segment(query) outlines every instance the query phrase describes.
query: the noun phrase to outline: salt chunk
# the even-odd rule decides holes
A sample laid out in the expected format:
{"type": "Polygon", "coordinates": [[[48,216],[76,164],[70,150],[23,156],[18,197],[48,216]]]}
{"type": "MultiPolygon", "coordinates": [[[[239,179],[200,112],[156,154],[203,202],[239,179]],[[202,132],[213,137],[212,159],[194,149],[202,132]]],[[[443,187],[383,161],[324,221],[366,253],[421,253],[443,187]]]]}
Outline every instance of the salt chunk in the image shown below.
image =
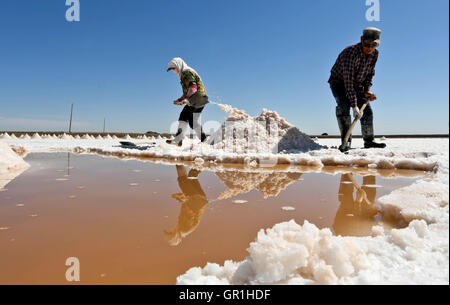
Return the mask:
{"type": "Polygon", "coordinates": [[[373,226],[372,229],[372,236],[383,236],[384,234],[384,228],[381,226],[373,226]]]}
{"type": "Polygon", "coordinates": [[[294,207],[290,206],[283,206],[281,209],[285,211],[293,211],[296,209],[294,207]]]}
{"type": "Polygon", "coordinates": [[[323,285],[335,285],[338,283],[338,279],[331,266],[321,262],[320,264],[314,267],[313,276],[314,276],[314,280],[323,285]]]}
{"type": "Polygon", "coordinates": [[[194,159],[194,163],[197,165],[201,165],[205,162],[202,158],[198,157],[194,159]]]}
{"type": "Polygon", "coordinates": [[[241,204],[244,203],[249,202],[246,200],[234,200],[233,203],[241,204]]]}

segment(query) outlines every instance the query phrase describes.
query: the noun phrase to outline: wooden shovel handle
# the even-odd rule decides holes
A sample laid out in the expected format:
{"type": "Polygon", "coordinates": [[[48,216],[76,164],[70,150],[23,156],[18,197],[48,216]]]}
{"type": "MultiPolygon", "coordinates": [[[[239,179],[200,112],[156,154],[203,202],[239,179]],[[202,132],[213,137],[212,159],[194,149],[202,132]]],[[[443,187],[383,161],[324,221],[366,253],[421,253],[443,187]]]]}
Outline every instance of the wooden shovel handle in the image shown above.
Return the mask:
{"type": "MultiPolygon", "coordinates": [[[[356,125],[356,124],[359,119],[359,118],[355,117],[353,121],[345,136],[343,146],[346,146],[350,136],[352,133],[352,131],[356,125]]],[[[360,109],[360,112],[363,112],[366,107],[370,101],[369,98],[363,105],[360,109]]]]}

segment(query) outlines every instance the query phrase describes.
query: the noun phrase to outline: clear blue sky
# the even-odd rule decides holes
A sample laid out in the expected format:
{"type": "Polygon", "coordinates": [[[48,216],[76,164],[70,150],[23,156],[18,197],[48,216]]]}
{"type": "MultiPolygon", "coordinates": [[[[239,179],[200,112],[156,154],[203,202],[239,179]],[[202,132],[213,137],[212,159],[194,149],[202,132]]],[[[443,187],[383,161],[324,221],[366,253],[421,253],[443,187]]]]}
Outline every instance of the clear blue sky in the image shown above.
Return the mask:
{"type": "MultiPolygon", "coordinates": [[[[172,105],[172,101],[182,95],[179,81],[173,73],[166,73],[167,62],[174,57],[181,57],[201,75],[211,100],[230,104],[255,116],[264,108],[275,110],[301,130],[311,134],[323,133],[338,134],[338,129],[334,113],[335,103],[327,83],[330,70],[342,48],[359,41],[363,27],[376,26],[383,30],[373,90],[379,99],[373,104],[376,134],[414,133],[449,133],[449,0],[381,0],[380,22],[368,22],[364,16],[368,7],[365,0],[282,0],[278,1],[256,0],[199,0],[195,1],[177,0],[164,1],[138,0],[81,0],[81,21],[69,23],[65,18],[65,0],[0,0],[0,130],[67,130],[71,102],[74,103],[74,131],[101,131],[106,117],[107,131],[144,132],[150,130],[166,132],[172,122],[177,120],[181,108],[172,105]]],[[[223,121],[226,115],[215,106],[210,105],[205,108],[202,121],[223,121]]]]}

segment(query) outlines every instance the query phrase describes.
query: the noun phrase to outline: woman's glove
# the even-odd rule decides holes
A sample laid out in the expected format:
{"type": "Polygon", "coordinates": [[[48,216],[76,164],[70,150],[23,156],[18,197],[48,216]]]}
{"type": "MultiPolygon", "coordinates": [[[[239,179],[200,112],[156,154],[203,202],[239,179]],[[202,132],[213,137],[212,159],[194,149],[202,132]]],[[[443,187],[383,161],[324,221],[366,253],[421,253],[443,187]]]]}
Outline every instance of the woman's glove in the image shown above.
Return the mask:
{"type": "Polygon", "coordinates": [[[183,106],[184,105],[189,105],[189,101],[186,99],[179,99],[177,100],[176,100],[172,103],[175,105],[183,106]]]}

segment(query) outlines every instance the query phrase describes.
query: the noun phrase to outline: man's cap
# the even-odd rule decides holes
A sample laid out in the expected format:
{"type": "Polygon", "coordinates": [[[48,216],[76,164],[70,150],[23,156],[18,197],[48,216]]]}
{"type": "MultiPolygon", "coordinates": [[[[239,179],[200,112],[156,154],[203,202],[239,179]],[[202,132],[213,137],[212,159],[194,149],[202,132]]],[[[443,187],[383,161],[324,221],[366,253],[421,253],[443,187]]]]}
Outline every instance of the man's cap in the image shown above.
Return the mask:
{"type": "Polygon", "coordinates": [[[363,30],[363,41],[366,42],[370,43],[371,42],[376,42],[377,44],[381,44],[380,43],[381,30],[377,28],[373,27],[369,27],[363,30]]]}

